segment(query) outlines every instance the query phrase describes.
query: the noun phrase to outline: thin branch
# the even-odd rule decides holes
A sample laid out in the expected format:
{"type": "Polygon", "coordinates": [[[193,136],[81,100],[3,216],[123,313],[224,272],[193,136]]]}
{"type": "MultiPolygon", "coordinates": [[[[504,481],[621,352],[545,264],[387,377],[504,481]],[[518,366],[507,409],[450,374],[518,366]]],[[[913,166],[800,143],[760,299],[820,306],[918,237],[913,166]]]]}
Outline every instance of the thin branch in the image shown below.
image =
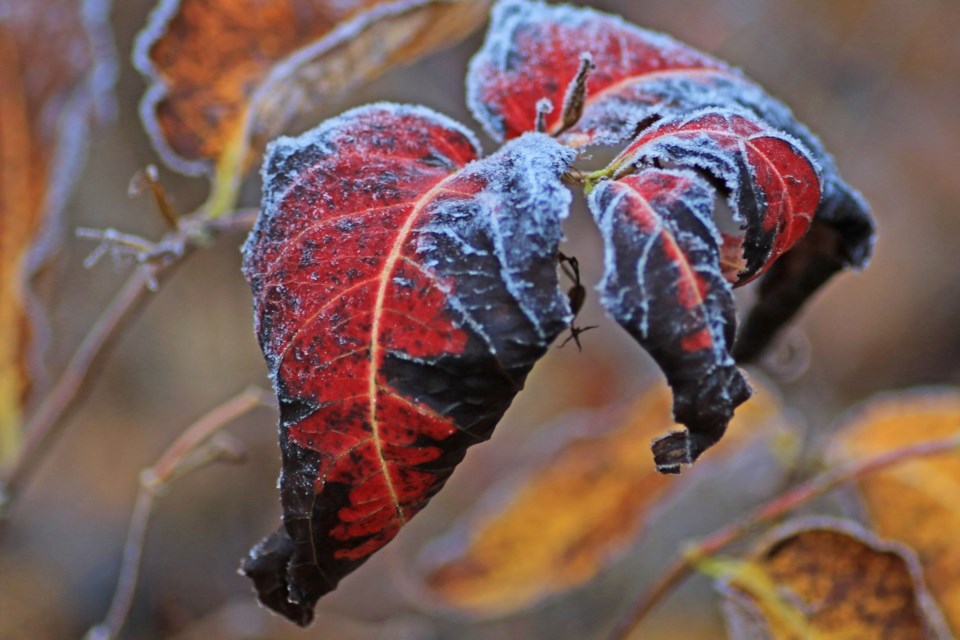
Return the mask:
{"type": "Polygon", "coordinates": [[[653,585],[639,598],[631,610],[618,624],[609,636],[610,640],[626,640],[663,598],[695,571],[694,567],[699,560],[716,554],[724,548],[752,531],[759,526],[770,522],[842,485],[906,462],[921,458],[956,453],[960,446],[960,435],[949,438],[930,441],[893,450],[856,462],[827,471],[765,503],[743,518],[720,529],[700,541],[688,546],[681,556],[663,572],[653,585]]]}
{"type": "Polygon", "coordinates": [[[156,259],[141,263],[92,326],[56,383],[44,397],[25,425],[23,445],[10,465],[4,470],[0,486],[0,517],[8,510],[19,494],[24,484],[37,467],[40,459],[63,430],[67,413],[75,404],[89,379],[90,371],[102,357],[124,324],[143,303],[149,290],[155,289],[158,277],[180,263],[193,249],[206,243],[219,234],[239,230],[249,230],[256,216],[256,210],[241,210],[228,217],[208,220],[196,217],[181,218],[179,228],[151,247],[156,259]],[[180,246],[180,251],[169,250],[157,251],[157,247],[173,247],[180,246]]]}
{"type": "Polygon", "coordinates": [[[273,395],[252,386],[209,412],[187,428],[164,452],[155,464],[141,473],[139,490],[129,526],[116,588],[110,607],[102,623],[91,628],[86,635],[86,640],[112,640],[118,637],[129,615],[138,582],[149,523],[155,500],[171,482],[190,472],[217,461],[239,461],[242,457],[237,448],[224,441],[217,442],[214,438],[220,430],[233,421],[257,407],[273,405],[273,395]]]}

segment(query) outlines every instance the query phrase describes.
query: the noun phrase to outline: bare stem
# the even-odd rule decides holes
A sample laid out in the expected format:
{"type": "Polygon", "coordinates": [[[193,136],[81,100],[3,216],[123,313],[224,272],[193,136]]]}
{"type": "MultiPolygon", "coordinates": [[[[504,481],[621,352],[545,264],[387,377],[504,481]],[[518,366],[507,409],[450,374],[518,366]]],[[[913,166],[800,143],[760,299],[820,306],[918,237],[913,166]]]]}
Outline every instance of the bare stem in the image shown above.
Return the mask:
{"type": "Polygon", "coordinates": [[[211,439],[228,424],[257,407],[273,405],[272,394],[252,386],[215,408],[185,429],[181,434],[164,452],[153,466],[141,472],[140,486],[129,526],[116,588],[110,607],[102,623],[90,629],[85,640],[112,640],[118,637],[128,617],[137,587],[149,523],[155,500],[170,483],[185,474],[217,461],[239,459],[235,449],[224,447],[212,447],[211,439]],[[191,456],[202,454],[198,459],[191,456]]]}
{"type": "Polygon", "coordinates": [[[157,246],[179,246],[183,249],[178,253],[165,253],[162,260],[146,262],[138,266],[90,329],[54,386],[44,397],[25,425],[23,445],[0,479],[0,517],[8,510],[19,494],[24,483],[36,469],[41,458],[64,428],[66,415],[76,403],[89,378],[90,371],[102,357],[124,324],[145,301],[147,292],[155,287],[158,276],[180,262],[197,246],[212,236],[225,232],[250,229],[256,216],[256,210],[241,210],[228,217],[208,220],[194,217],[183,218],[177,230],[164,238],[157,246]]]}
{"type": "Polygon", "coordinates": [[[27,478],[36,468],[40,458],[49,445],[61,432],[65,422],[62,418],[75,403],[91,368],[117,333],[124,319],[130,317],[133,311],[141,304],[148,289],[147,284],[155,275],[153,265],[143,265],[132,274],[94,324],[83,340],[55,385],[45,396],[24,427],[25,438],[22,447],[6,472],[2,485],[3,494],[0,498],[0,509],[9,509],[27,478]]]}
{"type": "Polygon", "coordinates": [[[663,598],[693,573],[695,563],[700,559],[714,555],[730,544],[762,525],[770,522],[844,484],[914,459],[953,453],[960,449],[960,435],[949,438],[930,441],[893,450],[856,462],[829,470],[763,504],[745,517],[722,528],[698,542],[692,544],[666,569],[649,589],[636,602],[631,610],[618,624],[609,636],[610,640],[626,640],[663,598]]]}

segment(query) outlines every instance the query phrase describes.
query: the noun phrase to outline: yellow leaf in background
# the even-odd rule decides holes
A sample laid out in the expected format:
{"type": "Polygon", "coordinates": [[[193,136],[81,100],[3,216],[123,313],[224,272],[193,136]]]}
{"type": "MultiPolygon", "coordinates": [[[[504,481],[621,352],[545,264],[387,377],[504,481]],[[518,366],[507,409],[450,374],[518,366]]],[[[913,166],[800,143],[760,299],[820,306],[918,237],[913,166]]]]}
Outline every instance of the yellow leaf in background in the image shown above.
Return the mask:
{"type": "MultiPolygon", "coordinates": [[[[424,580],[431,593],[444,604],[480,616],[500,615],[532,605],[545,597],[589,582],[639,535],[650,512],[670,489],[708,469],[710,463],[736,450],[759,431],[762,425],[781,415],[772,391],[758,387],[755,397],[739,408],[724,440],[680,478],[657,473],[650,448],[651,441],[673,426],[671,393],[665,385],[649,391],[627,411],[617,417],[613,412],[586,414],[584,424],[609,422],[614,426],[600,435],[576,438],[562,444],[550,458],[510,490],[509,499],[499,512],[464,518],[466,532],[453,531],[455,554],[443,551],[448,559],[430,569],[424,580]]],[[[432,546],[440,550],[450,544],[443,538],[432,546]]]]}
{"type": "Polygon", "coordinates": [[[109,109],[108,95],[115,75],[106,23],[108,3],[97,0],[1,0],[0,5],[0,461],[7,459],[16,451],[22,410],[30,385],[30,373],[37,350],[34,305],[27,290],[28,279],[54,248],[59,215],[84,155],[88,118],[94,109],[109,109]]]}
{"type": "MultiPolygon", "coordinates": [[[[960,636],[960,451],[955,454],[925,458],[904,463],[865,477],[858,483],[873,527],[881,536],[905,543],[917,552],[927,584],[940,605],[955,635],[960,636]]],[[[960,392],[952,390],[910,392],[883,397],[869,402],[847,427],[839,432],[829,450],[832,460],[837,463],[861,459],[906,446],[960,434],[960,392]]]]}
{"type": "Polygon", "coordinates": [[[457,42],[483,23],[490,0],[217,0],[162,0],[138,39],[134,62],[153,80],[140,108],[146,127],[167,165],[187,174],[210,173],[224,156],[230,156],[242,172],[249,145],[256,147],[278,134],[302,111],[314,113],[333,99],[395,65],[412,62],[423,55],[457,42]]]}
{"type": "Polygon", "coordinates": [[[853,523],[823,518],[796,520],[775,531],[749,559],[742,560],[705,559],[700,568],[719,580],[719,588],[725,595],[724,611],[731,637],[780,640],[944,640],[948,639],[941,616],[924,588],[916,562],[905,548],[882,541],[853,523]]]}

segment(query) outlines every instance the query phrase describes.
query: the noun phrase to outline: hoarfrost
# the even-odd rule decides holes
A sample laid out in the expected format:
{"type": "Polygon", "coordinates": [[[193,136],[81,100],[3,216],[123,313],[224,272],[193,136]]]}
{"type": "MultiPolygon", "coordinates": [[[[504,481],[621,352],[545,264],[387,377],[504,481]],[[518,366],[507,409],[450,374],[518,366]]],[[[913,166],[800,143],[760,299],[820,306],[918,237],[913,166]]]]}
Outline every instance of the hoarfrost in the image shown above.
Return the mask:
{"type": "MultiPolygon", "coordinates": [[[[573,198],[560,179],[576,154],[546,135],[531,133],[510,142],[492,156],[469,164],[455,180],[470,184],[481,182],[484,187],[467,201],[439,201],[430,206],[429,222],[420,229],[418,252],[431,258],[431,267],[442,275],[477,276],[478,270],[462,266],[463,255],[451,256],[437,250],[440,238],[453,238],[458,246],[475,246],[478,237],[486,239],[500,271],[495,274],[482,273],[483,278],[496,277],[527,318],[533,334],[525,338],[526,332],[484,332],[494,353],[514,347],[502,341],[519,341],[530,344],[549,340],[572,321],[567,298],[559,288],[556,273],[556,256],[562,235],[561,223],[567,216],[573,198]]],[[[479,315],[490,315],[490,299],[459,290],[449,291],[452,303],[476,326],[490,325],[473,317],[479,315]]]]}

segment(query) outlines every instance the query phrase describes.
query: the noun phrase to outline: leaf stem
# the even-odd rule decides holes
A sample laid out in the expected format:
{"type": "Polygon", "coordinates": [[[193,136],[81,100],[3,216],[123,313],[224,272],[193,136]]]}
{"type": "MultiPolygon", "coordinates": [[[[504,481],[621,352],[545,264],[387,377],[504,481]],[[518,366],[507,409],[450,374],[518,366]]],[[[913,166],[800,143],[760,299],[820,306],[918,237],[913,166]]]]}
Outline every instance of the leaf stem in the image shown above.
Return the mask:
{"type": "Polygon", "coordinates": [[[238,125],[238,130],[243,133],[233,135],[229,137],[230,142],[219,157],[214,168],[214,174],[211,180],[211,187],[207,200],[200,208],[206,218],[215,219],[222,217],[235,208],[245,173],[244,169],[250,151],[247,133],[250,127],[251,113],[248,108],[247,114],[238,125]]]}
{"type": "Polygon", "coordinates": [[[234,448],[214,445],[211,439],[227,425],[255,408],[274,404],[272,394],[252,386],[216,407],[185,429],[181,434],[163,453],[153,466],[141,472],[139,489],[129,526],[116,588],[111,604],[103,622],[91,628],[86,635],[86,640],[112,640],[118,637],[129,615],[138,582],[148,527],[155,500],[170,483],[185,474],[217,461],[241,459],[234,448]],[[200,458],[192,459],[191,455],[203,453],[200,458]]]}
{"type": "Polygon", "coordinates": [[[829,470],[763,504],[744,518],[725,526],[703,539],[688,546],[676,560],[663,572],[649,589],[641,595],[627,615],[623,617],[609,636],[610,640],[626,640],[663,598],[693,573],[698,562],[707,557],[712,556],[761,525],[768,523],[844,484],[915,459],[952,453],[960,449],[960,435],[948,438],[929,441],[888,451],[866,459],[829,470]]]}
{"type": "Polygon", "coordinates": [[[177,230],[167,235],[157,246],[182,245],[183,251],[164,253],[162,260],[146,262],[139,265],[95,322],[82,341],[54,386],[44,397],[24,426],[24,441],[18,452],[0,476],[0,517],[7,512],[20,493],[24,484],[37,467],[40,459],[63,430],[66,424],[65,417],[76,403],[89,380],[91,369],[100,361],[123,327],[145,300],[147,292],[155,288],[158,276],[181,262],[195,248],[208,240],[210,236],[231,231],[250,229],[256,214],[256,210],[240,210],[233,215],[213,220],[206,220],[194,217],[183,218],[177,230]]]}
{"type": "Polygon", "coordinates": [[[24,441],[15,458],[5,471],[0,494],[0,510],[6,511],[10,508],[28,477],[36,468],[40,458],[52,442],[61,432],[66,422],[62,418],[75,404],[91,369],[118,331],[125,318],[129,318],[134,310],[138,308],[148,290],[148,282],[156,276],[156,267],[152,265],[141,265],[127,280],[105,310],[100,315],[84,338],[55,385],[45,396],[24,427],[24,441]]]}

